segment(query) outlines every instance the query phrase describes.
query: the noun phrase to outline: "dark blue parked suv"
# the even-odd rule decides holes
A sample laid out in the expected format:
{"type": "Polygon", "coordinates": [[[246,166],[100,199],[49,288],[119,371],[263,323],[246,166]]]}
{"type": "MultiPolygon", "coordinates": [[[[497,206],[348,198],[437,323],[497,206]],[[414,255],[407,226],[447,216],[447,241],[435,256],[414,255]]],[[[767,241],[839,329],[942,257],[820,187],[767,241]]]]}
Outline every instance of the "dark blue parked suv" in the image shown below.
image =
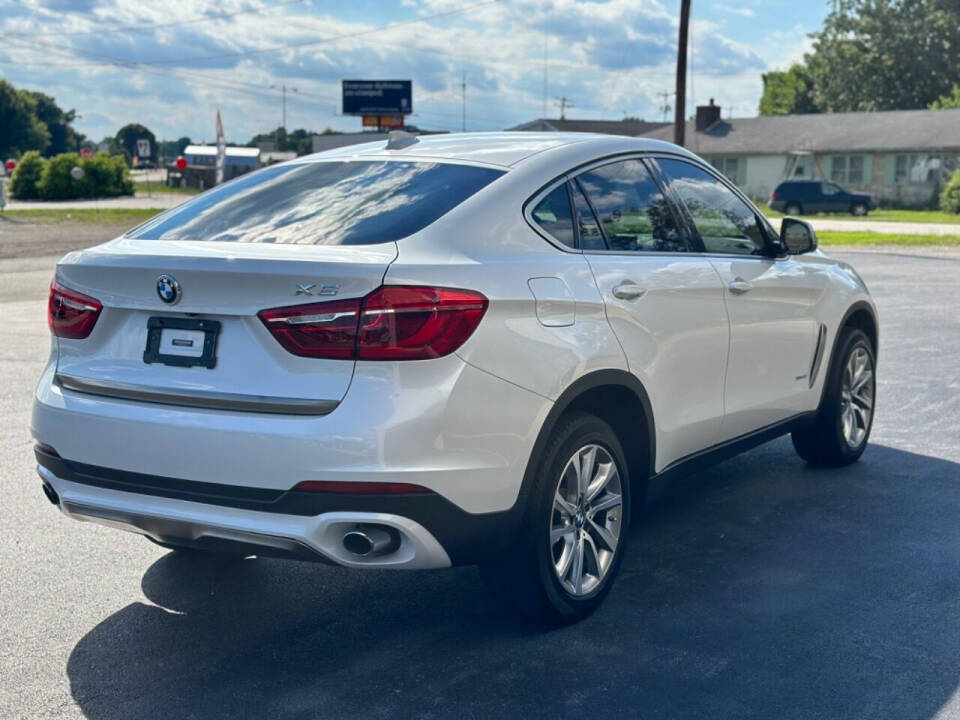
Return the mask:
{"type": "Polygon", "coordinates": [[[856,216],[864,216],[877,206],[876,201],[868,194],[848,192],[835,183],[824,181],[786,181],[779,184],[771,195],[769,204],[772,209],[790,215],[840,212],[849,213],[856,216]]]}

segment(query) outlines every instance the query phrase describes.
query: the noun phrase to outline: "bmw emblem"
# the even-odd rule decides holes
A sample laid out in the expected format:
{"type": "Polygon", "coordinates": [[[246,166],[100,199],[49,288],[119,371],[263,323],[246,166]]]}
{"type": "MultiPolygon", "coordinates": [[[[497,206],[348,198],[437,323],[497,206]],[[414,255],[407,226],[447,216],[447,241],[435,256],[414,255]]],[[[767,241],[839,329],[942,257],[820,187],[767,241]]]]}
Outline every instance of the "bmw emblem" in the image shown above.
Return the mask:
{"type": "Polygon", "coordinates": [[[156,288],[157,294],[164,303],[171,304],[175,304],[180,300],[181,294],[181,287],[177,280],[171,275],[167,274],[163,274],[157,279],[156,288]]]}

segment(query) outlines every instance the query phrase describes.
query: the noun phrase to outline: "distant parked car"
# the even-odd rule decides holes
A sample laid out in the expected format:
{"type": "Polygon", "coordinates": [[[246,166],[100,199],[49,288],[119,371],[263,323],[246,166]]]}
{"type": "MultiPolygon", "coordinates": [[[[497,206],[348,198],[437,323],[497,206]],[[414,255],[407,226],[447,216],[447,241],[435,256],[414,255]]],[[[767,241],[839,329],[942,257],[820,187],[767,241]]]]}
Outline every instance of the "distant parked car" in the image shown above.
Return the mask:
{"type": "Polygon", "coordinates": [[[786,181],[779,184],[771,195],[769,204],[772,209],[790,215],[813,214],[820,212],[834,213],[847,212],[855,216],[866,216],[870,210],[876,208],[877,204],[873,197],[864,193],[850,193],[835,183],[822,181],[786,181]]]}
{"type": "Polygon", "coordinates": [[[150,169],[157,169],[157,164],[149,160],[142,160],[137,163],[135,169],[139,170],[150,169]]]}

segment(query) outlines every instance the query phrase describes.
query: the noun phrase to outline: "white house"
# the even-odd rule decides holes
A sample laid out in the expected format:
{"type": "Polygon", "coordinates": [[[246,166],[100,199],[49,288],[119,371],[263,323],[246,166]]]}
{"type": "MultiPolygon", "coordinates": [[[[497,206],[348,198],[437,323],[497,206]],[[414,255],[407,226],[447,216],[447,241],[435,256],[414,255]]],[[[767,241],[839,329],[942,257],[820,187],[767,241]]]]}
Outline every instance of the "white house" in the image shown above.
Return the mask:
{"type": "MultiPolygon", "coordinates": [[[[826,178],[848,189],[869,192],[882,202],[907,206],[931,205],[949,175],[960,166],[960,109],[871,112],[769,116],[751,118],[721,119],[720,106],[710,105],[698,107],[696,118],[687,123],[685,143],[687,148],[708,160],[751,196],[765,200],[780,181],[790,178],[826,178]]],[[[673,129],[671,125],[648,132],[642,136],[673,141],[673,129]]]]}

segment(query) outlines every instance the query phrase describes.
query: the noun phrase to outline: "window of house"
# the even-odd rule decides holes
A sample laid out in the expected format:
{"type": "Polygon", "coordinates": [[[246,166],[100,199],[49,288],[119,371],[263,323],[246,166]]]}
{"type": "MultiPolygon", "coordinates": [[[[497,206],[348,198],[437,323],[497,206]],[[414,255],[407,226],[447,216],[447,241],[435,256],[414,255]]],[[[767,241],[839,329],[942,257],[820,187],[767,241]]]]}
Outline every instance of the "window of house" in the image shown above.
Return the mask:
{"type": "Polygon", "coordinates": [[[740,171],[745,170],[745,163],[741,163],[740,159],[735,157],[729,157],[725,158],[714,158],[711,163],[718,171],[726,176],[729,180],[735,184],[742,184],[745,179],[744,174],[740,171]]]}
{"type": "Polygon", "coordinates": [[[838,156],[833,156],[831,167],[831,180],[840,184],[860,185],[864,184],[864,173],[865,161],[863,155],[842,155],[838,156]]]}
{"type": "Polygon", "coordinates": [[[933,184],[939,182],[945,182],[958,166],[958,156],[947,154],[904,154],[895,156],[894,183],[927,184],[933,184]]]}

